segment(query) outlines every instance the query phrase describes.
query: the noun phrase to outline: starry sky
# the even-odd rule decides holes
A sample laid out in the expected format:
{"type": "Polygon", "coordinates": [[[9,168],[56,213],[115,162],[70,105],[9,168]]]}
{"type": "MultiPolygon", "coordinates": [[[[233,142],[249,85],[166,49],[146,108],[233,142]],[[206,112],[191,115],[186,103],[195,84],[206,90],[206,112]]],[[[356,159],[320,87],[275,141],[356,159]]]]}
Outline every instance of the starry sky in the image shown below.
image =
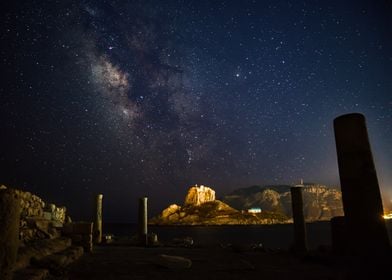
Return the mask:
{"type": "Polygon", "coordinates": [[[389,1],[247,1],[207,1],[203,0],[153,1],[97,1],[41,0],[15,4],[2,10],[1,42],[2,81],[0,87],[0,159],[0,183],[31,191],[50,201],[67,206],[73,219],[86,219],[91,211],[95,194],[104,193],[104,217],[110,221],[135,221],[137,207],[137,197],[148,195],[152,216],[171,203],[182,203],[189,185],[204,184],[215,189],[219,197],[237,188],[258,184],[294,184],[302,178],[306,181],[338,186],[339,181],[332,121],[339,115],[352,112],[361,112],[366,116],[370,138],[385,205],[392,197],[392,8],[389,1]]]}

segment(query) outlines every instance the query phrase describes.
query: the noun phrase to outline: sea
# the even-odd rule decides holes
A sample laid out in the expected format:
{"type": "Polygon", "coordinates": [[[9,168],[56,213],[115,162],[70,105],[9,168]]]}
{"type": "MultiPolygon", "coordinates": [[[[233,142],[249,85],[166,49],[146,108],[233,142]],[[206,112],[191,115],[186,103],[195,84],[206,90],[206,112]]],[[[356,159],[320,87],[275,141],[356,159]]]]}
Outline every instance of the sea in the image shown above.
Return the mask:
{"type": "MultiPolygon", "coordinates": [[[[164,243],[172,241],[174,239],[180,239],[188,237],[192,238],[195,246],[217,246],[215,245],[227,246],[231,244],[248,244],[261,245],[265,248],[288,250],[293,242],[293,224],[277,224],[273,225],[253,225],[235,226],[231,225],[223,226],[149,226],[148,232],[157,234],[158,240],[164,243]]],[[[323,222],[306,223],[308,246],[311,249],[315,249],[321,246],[331,246],[330,222],[327,221],[323,222]]],[[[137,225],[128,223],[108,223],[103,225],[103,232],[106,234],[111,234],[115,236],[135,236],[137,232],[137,225]]],[[[392,220],[386,220],[387,227],[390,240],[392,243],[392,220]]]]}

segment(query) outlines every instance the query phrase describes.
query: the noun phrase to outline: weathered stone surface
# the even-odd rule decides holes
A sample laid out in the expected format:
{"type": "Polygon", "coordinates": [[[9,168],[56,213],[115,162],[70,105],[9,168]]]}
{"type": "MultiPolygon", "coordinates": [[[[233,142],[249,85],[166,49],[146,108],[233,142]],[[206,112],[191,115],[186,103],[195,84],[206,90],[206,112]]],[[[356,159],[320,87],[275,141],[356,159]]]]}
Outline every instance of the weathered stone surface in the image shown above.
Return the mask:
{"type": "Polygon", "coordinates": [[[37,260],[39,260],[49,255],[62,251],[71,246],[71,239],[69,238],[62,237],[60,238],[52,239],[48,239],[38,240],[32,243],[27,246],[19,248],[17,260],[15,267],[17,269],[21,269],[27,267],[30,263],[30,262],[33,257],[37,260]]]}
{"type": "Polygon", "coordinates": [[[32,264],[37,267],[49,269],[52,274],[57,275],[61,274],[65,267],[72,263],[83,255],[83,248],[79,246],[72,246],[63,251],[47,256],[38,260],[34,258],[32,260],[32,264]]]}
{"type": "Polygon", "coordinates": [[[95,209],[94,232],[94,239],[95,243],[99,243],[98,244],[102,242],[102,206],[103,194],[99,194],[96,196],[95,203],[95,209]]]}
{"type": "Polygon", "coordinates": [[[14,269],[19,243],[18,235],[19,235],[20,204],[20,200],[14,190],[6,189],[2,188],[0,191],[0,278],[5,280],[12,279],[12,274],[14,269]]]}
{"type": "MultiPolygon", "coordinates": [[[[32,260],[37,263],[46,258],[54,260],[63,265],[81,255],[79,252],[84,250],[79,248],[74,252],[56,255],[57,252],[66,250],[71,244],[71,238],[59,238],[64,223],[66,218],[66,207],[58,207],[53,204],[47,204],[39,197],[29,192],[8,188],[2,185],[0,188],[0,279],[10,279],[12,270],[16,271],[14,279],[44,279],[48,274],[47,269],[32,269],[32,260]],[[12,198],[14,201],[12,208],[8,198],[12,198]],[[13,252],[9,251],[10,246],[14,248],[13,252]],[[8,236],[13,236],[13,240],[9,239],[8,236]],[[15,213],[12,218],[9,213],[15,213]],[[13,224],[6,224],[11,220],[13,224]],[[12,264],[12,259],[17,260],[12,264]],[[2,194],[11,194],[11,196],[7,195],[2,194]],[[11,231],[15,232],[10,235],[11,231]]],[[[83,235],[83,240],[91,243],[91,233],[86,239],[83,235]]]]}
{"type": "Polygon", "coordinates": [[[60,232],[56,230],[52,227],[52,221],[46,219],[42,217],[26,217],[27,225],[28,225],[30,229],[34,229],[38,230],[44,234],[46,239],[47,238],[54,238],[59,237],[60,232]]]}
{"type": "MultiPolygon", "coordinates": [[[[180,211],[181,209],[181,207],[176,204],[173,204],[171,205],[167,208],[163,210],[161,216],[162,214],[162,218],[167,218],[175,213],[180,211]]],[[[180,213],[183,214],[185,213],[180,213]]]]}
{"type": "Polygon", "coordinates": [[[197,185],[190,188],[186,196],[184,205],[192,205],[197,206],[207,202],[214,201],[215,199],[215,191],[207,186],[202,186],[204,185],[198,186],[197,185]]]}
{"type": "Polygon", "coordinates": [[[43,214],[43,218],[47,220],[52,220],[52,213],[50,212],[44,211],[43,214]]]}
{"type": "Polygon", "coordinates": [[[53,215],[52,219],[61,223],[63,223],[65,222],[66,214],[66,207],[56,207],[53,213],[51,214],[53,215]]]}
{"type": "Polygon", "coordinates": [[[140,242],[143,246],[148,244],[147,233],[148,235],[148,210],[147,203],[148,199],[147,197],[143,197],[139,199],[138,218],[138,234],[140,242]]]}
{"type": "Polygon", "coordinates": [[[187,269],[191,267],[192,266],[192,262],[190,259],[179,256],[175,256],[162,254],[158,255],[154,262],[159,265],[170,269],[176,270],[187,269]]]}
{"type": "MultiPolygon", "coordinates": [[[[19,229],[19,238],[22,243],[26,243],[41,239],[58,237],[61,233],[56,229],[62,227],[65,219],[66,211],[66,207],[58,207],[53,204],[47,204],[39,197],[29,192],[16,189],[10,189],[19,197],[21,211],[19,229]]],[[[1,189],[8,189],[2,185],[1,189]]]]}

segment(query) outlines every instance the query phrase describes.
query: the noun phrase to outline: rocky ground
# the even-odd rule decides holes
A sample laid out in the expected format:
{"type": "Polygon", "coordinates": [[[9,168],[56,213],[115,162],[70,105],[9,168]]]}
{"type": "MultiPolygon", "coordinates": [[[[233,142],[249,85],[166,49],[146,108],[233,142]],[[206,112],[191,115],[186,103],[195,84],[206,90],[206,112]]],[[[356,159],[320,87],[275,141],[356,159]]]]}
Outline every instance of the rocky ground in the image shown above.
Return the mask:
{"type": "Polygon", "coordinates": [[[252,250],[246,246],[197,248],[160,247],[150,248],[123,246],[104,246],[96,247],[92,253],[86,254],[73,264],[69,268],[65,274],[50,278],[55,280],[78,279],[169,279],[173,280],[178,279],[278,279],[363,279],[359,276],[377,276],[377,279],[387,279],[388,275],[387,263],[392,260],[383,259],[384,263],[374,263],[372,267],[367,259],[362,261],[340,257],[333,257],[325,253],[315,252],[305,255],[296,255],[288,252],[258,251],[252,250]]]}

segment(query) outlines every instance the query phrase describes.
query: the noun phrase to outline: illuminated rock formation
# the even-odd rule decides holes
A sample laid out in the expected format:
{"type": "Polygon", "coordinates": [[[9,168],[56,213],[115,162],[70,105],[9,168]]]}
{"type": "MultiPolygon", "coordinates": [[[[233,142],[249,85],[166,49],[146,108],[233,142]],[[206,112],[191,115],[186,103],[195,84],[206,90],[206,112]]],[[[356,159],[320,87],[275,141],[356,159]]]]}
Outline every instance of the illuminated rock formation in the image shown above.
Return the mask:
{"type": "Polygon", "coordinates": [[[200,205],[207,202],[214,201],[215,199],[215,191],[207,186],[202,186],[204,185],[198,186],[197,185],[190,188],[186,196],[184,205],[193,205],[195,206],[200,205]]]}
{"type": "Polygon", "coordinates": [[[178,206],[177,204],[173,204],[171,205],[167,208],[163,210],[161,216],[162,214],[162,218],[167,218],[173,214],[180,211],[181,210],[181,206],[178,206]]]}
{"type": "Polygon", "coordinates": [[[256,214],[239,211],[235,209],[223,202],[215,199],[215,191],[209,187],[201,186],[192,186],[189,190],[186,196],[184,206],[181,206],[174,204],[163,210],[161,214],[151,219],[148,223],[158,225],[238,225],[287,223],[288,221],[287,217],[281,214],[268,211],[264,211],[256,214]]]}

